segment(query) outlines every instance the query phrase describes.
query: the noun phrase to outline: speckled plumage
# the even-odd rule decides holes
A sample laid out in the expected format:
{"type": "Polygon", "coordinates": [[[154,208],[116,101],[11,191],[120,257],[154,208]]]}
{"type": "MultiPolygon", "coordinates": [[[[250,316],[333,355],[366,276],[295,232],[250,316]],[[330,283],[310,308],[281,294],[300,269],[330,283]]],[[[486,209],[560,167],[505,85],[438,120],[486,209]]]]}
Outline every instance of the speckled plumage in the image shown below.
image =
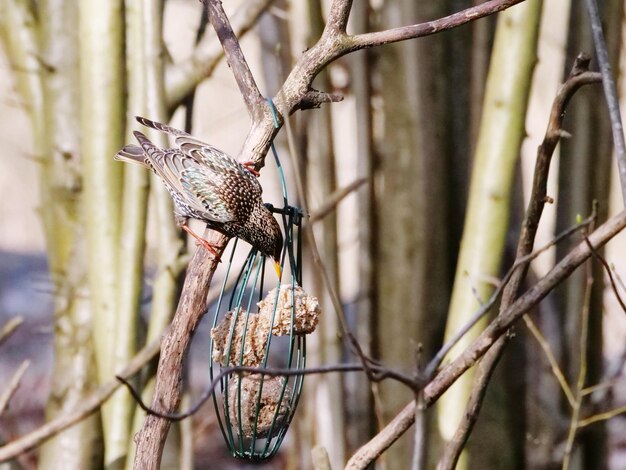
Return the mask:
{"type": "Polygon", "coordinates": [[[261,197],[262,189],[254,174],[233,158],[216,148],[200,141],[185,132],[173,128],[138,116],[137,121],[146,126],[172,135],[176,144],[174,148],[162,149],[153,144],[145,135],[137,131],[133,132],[140,145],[128,145],[116,154],[115,159],[139,163],[150,168],[162,179],[174,201],[177,223],[183,227],[190,217],[206,222],[208,226],[230,237],[238,237],[249,243],[264,254],[273,257],[275,261],[279,261],[283,242],[281,231],[274,217],[264,205],[261,197]]]}

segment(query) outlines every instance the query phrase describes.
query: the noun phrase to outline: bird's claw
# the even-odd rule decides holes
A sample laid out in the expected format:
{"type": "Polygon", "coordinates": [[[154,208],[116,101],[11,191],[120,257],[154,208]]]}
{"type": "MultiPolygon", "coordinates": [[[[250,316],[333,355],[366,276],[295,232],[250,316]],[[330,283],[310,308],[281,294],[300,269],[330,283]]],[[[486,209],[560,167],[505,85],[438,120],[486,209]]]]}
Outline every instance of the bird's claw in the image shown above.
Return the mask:
{"type": "Polygon", "coordinates": [[[197,234],[188,226],[185,224],[180,227],[196,239],[196,246],[202,246],[210,252],[213,256],[216,262],[221,262],[221,256],[217,251],[215,246],[211,244],[206,240],[197,234]]]}
{"type": "Polygon", "coordinates": [[[249,162],[244,162],[242,165],[250,172],[257,177],[261,176],[260,175],[259,171],[256,170],[256,166],[254,162],[252,161],[247,161],[249,162]]]}
{"type": "Polygon", "coordinates": [[[197,239],[196,244],[196,246],[201,246],[208,250],[213,256],[215,261],[219,263],[222,263],[221,256],[217,251],[214,246],[207,241],[203,239],[197,239]]]}

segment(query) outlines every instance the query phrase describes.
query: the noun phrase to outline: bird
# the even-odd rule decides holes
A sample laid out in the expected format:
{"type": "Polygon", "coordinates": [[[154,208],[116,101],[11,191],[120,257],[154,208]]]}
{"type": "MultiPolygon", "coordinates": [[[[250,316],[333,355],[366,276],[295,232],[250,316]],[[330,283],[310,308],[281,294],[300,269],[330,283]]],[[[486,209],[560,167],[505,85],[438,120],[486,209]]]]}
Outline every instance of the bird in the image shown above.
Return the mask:
{"type": "Polygon", "coordinates": [[[201,141],[186,132],[146,118],[136,116],[136,120],[142,125],[171,135],[175,143],[173,148],[160,148],[139,131],[133,133],[139,145],[128,144],[115,155],[116,160],[140,164],[151,169],[164,183],[174,202],[176,224],[194,237],[219,260],[219,256],[213,246],[189,228],[188,221],[192,218],[205,222],[208,228],[214,229],[230,238],[237,237],[248,243],[263,254],[273,259],[277,276],[281,277],[280,258],[283,246],[283,236],[277,221],[263,203],[261,186],[257,179],[258,175],[250,162],[243,164],[219,149],[201,141]]]}

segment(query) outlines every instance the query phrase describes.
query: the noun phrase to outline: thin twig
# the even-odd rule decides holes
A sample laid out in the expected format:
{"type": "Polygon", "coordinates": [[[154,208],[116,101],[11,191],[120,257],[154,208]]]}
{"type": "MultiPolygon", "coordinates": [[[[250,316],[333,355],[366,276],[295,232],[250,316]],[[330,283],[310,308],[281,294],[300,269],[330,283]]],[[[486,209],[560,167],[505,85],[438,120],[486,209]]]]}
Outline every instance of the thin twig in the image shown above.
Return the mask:
{"type": "Polygon", "coordinates": [[[432,377],[443,360],[448,353],[475,324],[484,316],[488,313],[502,293],[514,272],[523,265],[533,260],[556,244],[572,235],[574,233],[588,226],[594,222],[596,218],[595,212],[587,218],[578,224],[567,229],[558,235],[552,240],[542,247],[536,250],[531,254],[516,261],[506,274],[496,289],[487,301],[477,310],[469,321],[438,351],[425,369],[425,377],[428,378],[432,377]]]}
{"type": "Polygon", "coordinates": [[[586,387],[581,391],[582,396],[587,396],[595,393],[600,391],[604,391],[607,389],[611,388],[619,382],[619,378],[607,380],[598,384],[586,387]]]}
{"type": "Polygon", "coordinates": [[[597,57],[601,73],[604,92],[609,112],[614,146],[618,167],[618,171],[620,180],[624,204],[626,205],[626,143],[624,139],[624,133],[618,98],[617,89],[612,73],[600,17],[596,0],[586,0],[586,5],[590,20],[591,30],[597,57]]]}
{"type": "Polygon", "coordinates": [[[556,359],[548,342],[537,327],[529,315],[524,315],[523,319],[527,327],[539,344],[543,351],[547,359],[553,373],[561,387],[571,407],[575,407],[575,397],[556,359]]]}
{"type": "MultiPolygon", "coordinates": [[[[430,406],[468,369],[476,363],[497,340],[501,336],[521,317],[540,302],[550,292],[592,255],[584,241],[575,247],[542,278],[489,324],[485,329],[458,357],[444,367],[424,389],[425,405],[430,406]]],[[[364,468],[396,441],[413,423],[415,402],[413,401],[408,404],[371,440],[353,454],[346,467],[351,469],[364,468]]],[[[608,220],[589,235],[589,240],[596,249],[604,245],[626,226],[626,211],[622,211],[608,220]]]]}
{"type": "MultiPolygon", "coordinates": [[[[609,278],[612,289],[623,312],[626,313],[626,305],[618,291],[616,283],[613,276],[612,271],[608,263],[604,257],[588,243],[589,248],[592,252],[594,258],[600,261],[609,278]]],[[[586,242],[588,240],[585,238],[586,242]]]]}
{"type": "Polygon", "coordinates": [[[309,223],[314,223],[324,218],[334,210],[342,200],[367,182],[367,178],[359,178],[346,186],[338,189],[332,193],[324,203],[314,211],[310,215],[308,219],[309,223]]]}
{"type": "MultiPolygon", "coordinates": [[[[58,417],[29,433],[5,445],[0,448],[0,462],[5,462],[40,445],[47,440],[64,430],[88,417],[97,410],[121,385],[116,378],[99,387],[95,392],[81,402],[80,406],[72,412],[58,417]]],[[[154,358],[159,352],[160,341],[158,340],[143,348],[128,364],[119,375],[125,378],[131,377],[140,371],[142,367],[154,358]]]]}
{"type": "MultiPolygon", "coordinates": [[[[577,431],[579,427],[580,414],[584,395],[582,393],[587,375],[587,349],[589,318],[591,291],[593,281],[592,268],[589,262],[586,267],[586,283],[582,309],[581,328],[579,341],[580,353],[580,365],[576,387],[575,399],[567,438],[564,453],[562,465],[563,470],[569,469],[571,457],[577,431]]],[[[586,237],[584,238],[588,246],[590,245],[586,237]]]]}
{"type": "Polygon", "coordinates": [[[379,32],[367,33],[356,35],[349,38],[348,45],[348,50],[343,53],[362,49],[430,35],[454,28],[483,17],[491,15],[509,8],[524,1],[525,0],[490,0],[475,6],[436,20],[426,22],[414,25],[395,28],[379,32]]]}
{"type": "Polygon", "coordinates": [[[23,316],[17,316],[12,318],[5,323],[0,331],[0,345],[2,345],[16,330],[24,321],[23,316]]]}
{"type": "Polygon", "coordinates": [[[9,381],[6,389],[0,395],[0,417],[4,413],[10,400],[16,391],[20,384],[22,378],[26,370],[30,364],[30,360],[26,360],[22,362],[22,363],[14,373],[9,381]]]}
{"type": "Polygon", "coordinates": [[[501,336],[486,356],[479,363],[477,373],[472,388],[471,394],[465,409],[464,418],[456,430],[452,438],[448,443],[440,460],[437,466],[437,470],[454,470],[456,466],[473,428],[478,418],[490,379],[501,356],[501,352],[506,344],[506,336],[501,336]]]}
{"type": "Polygon", "coordinates": [[[619,415],[626,413],[626,405],[619,407],[602,413],[596,414],[587,418],[579,420],[578,425],[578,429],[582,428],[600,421],[605,421],[613,418],[619,415]]]}
{"type": "MultiPolygon", "coordinates": [[[[363,364],[338,364],[326,366],[314,367],[303,369],[275,368],[269,368],[250,366],[233,366],[222,368],[219,372],[206,387],[197,402],[186,411],[178,413],[161,412],[147,405],[143,401],[140,393],[122,376],[116,376],[117,380],[126,386],[140,408],[150,415],[170,421],[179,421],[187,418],[197,412],[213,394],[215,389],[225,377],[233,374],[250,373],[275,377],[286,377],[324,374],[338,372],[355,372],[364,370],[363,364]]],[[[419,388],[419,383],[392,369],[375,365],[370,366],[376,373],[376,381],[382,381],[386,379],[392,379],[404,384],[412,390],[419,388]]]]}

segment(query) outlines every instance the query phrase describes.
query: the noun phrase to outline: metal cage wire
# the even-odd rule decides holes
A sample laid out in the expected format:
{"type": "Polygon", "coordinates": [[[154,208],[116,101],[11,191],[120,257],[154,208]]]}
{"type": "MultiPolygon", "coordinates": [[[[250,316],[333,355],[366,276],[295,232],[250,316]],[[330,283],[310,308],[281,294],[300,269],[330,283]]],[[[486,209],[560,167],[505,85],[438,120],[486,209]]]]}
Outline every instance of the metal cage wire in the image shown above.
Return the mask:
{"type": "MultiPolygon", "coordinates": [[[[240,374],[227,375],[222,379],[212,398],[220,429],[231,455],[247,460],[260,461],[273,457],[279,449],[293,417],[301,394],[304,376],[275,377],[259,374],[240,374]]],[[[266,280],[265,271],[266,259],[254,247],[250,250],[241,268],[235,273],[235,253],[239,242],[235,239],[228,262],[218,301],[214,311],[210,349],[210,379],[213,380],[216,371],[229,366],[248,365],[251,346],[258,338],[259,313],[254,312],[255,300],[260,303],[264,297],[273,278],[266,280]],[[213,334],[220,323],[228,326],[227,341],[220,351],[213,334]],[[231,293],[227,294],[227,286],[232,275],[237,275],[231,293]]],[[[306,361],[306,337],[293,331],[296,309],[296,287],[302,285],[302,242],[301,231],[302,213],[299,208],[289,205],[284,173],[274,145],[272,150],[279,172],[283,194],[283,207],[278,209],[267,203],[269,211],[280,215],[285,240],[280,262],[284,274],[276,286],[268,331],[265,336],[261,332],[263,350],[258,352],[259,364],[254,364],[261,368],[271,366],[299,370],[304,369],[306,361]],[[277,336],[273,333],[281,288],[290,290],[291,308],[288,334],[277,336]],[[282,281],[288,272],[291,283],[286,285],[282,281]]]]}

